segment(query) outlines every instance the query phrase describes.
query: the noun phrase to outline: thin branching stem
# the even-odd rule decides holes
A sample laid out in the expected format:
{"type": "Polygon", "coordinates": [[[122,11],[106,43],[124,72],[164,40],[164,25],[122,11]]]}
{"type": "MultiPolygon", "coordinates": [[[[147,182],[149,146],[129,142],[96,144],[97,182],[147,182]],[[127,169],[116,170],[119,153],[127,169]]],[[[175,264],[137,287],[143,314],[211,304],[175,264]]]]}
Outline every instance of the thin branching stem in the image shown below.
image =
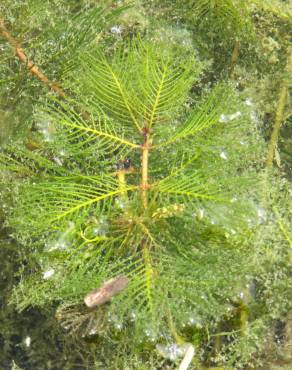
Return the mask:
{"type": "Polygon", "coordinates": [[[21,62],[25,64],[30,73],[34,75],[39,80],[55,92],[62,98],[65,98],[65,93],[56,83],[51,81],[34,63],[33,61],[29,59],[20,45],[17,41],[11,34],[8,30],[5,25],[4,19],[0,17],[0,33],[3,38],[7,40],[13,50],[15,54],[21,62]]]}

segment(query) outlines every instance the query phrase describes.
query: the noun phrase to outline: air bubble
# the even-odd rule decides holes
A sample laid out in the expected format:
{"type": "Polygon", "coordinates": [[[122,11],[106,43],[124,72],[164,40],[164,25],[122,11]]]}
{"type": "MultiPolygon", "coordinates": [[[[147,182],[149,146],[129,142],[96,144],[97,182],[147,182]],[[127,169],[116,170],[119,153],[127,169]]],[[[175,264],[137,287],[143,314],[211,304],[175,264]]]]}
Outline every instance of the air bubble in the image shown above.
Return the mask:
{"type": "Polygon", "coordinates": [[[254,104],[251,98],[247,98],[245,101],[245,104],[248,106],[253,106],[254,104]]]}
{"type": "Polygon", "coordinates": [[[44,141],[48,142],[52,142],[54,137],[55,129],[54,125],[49,121],[45,121],[38,123],[38,128],[40,133],[43,135],[44,141]]]}
{"type": "Polygon", "coordinates": [[[117,198],[115,201],[116,204],[118,208],[123,209],[124,209],[126,205],[125,200],[121,199],[122,198],[117,198]]]}
{"type": "Polygon", "coordinates": [[[234,310],[234,306],[230,305],[232,304],[227,304],[226,307],[226,311],[229,313],[233,311],[234,310]]]}
{"type": "Polygon", "coordinates": [[[69,245],[67,241],[60,238],[59,240],[47,243],[46,244],[46,248],[48,251],[61,250],[65,250],[69,248],[69,245]]]}
{"type": "Polygon", "coordinates": [[[31,337],[30,336],[26,336],[25,340],[24,338],[24,344],[27,346],[25,347],[30,347],[31,343],[31,337]]]}
{"type": "Polygon", "coordinates": [[[93,328],[91,328],[88,334],[91,336],[93,336],[97,334],[98,332],[97,328],[95,327],[93,328]]]}
{"type": "Polygon", "coordinates": [[[61,250],[65,250],[69,248],[70,246],[70,244],[68,240],[69,235],[75,230],[75,226],[74,222],[70,221],[69,220],[66,230],[61,234],[57,240],[46,243],[46,248],[48,251],[61,250]]]}
{"type": "Polygon", "coordinates": [[[239,294],[239,297],[242,301],[244,299],[245,295],[245,294],[242,290],[239,294]]]}
{"type": "Polygon", "coordinates": [[[48,279],[52,277],[55,273],[55,270],[52,268],[47,269],[49,270],[44,271],[43,275],[43,279],[48,279]]]}
{"type": "Polygon", "coordinates": [[[197,316],[189,316],[189,317],[186,323],[187,323],[187,326],[192,327],[198,328],[199,329],[203,327],[201,319],[197,316]]]}
{"type": "Polygon", "coordinates": [[[179,356],[180,358],[183,354],[181,349],[180,346],[175,343],[173,343],[165,345],[161,344],[157,344],[156,347],[157,351],[165,358],[170,360],[171,361],[176,361],[179,356]]]}
{"type": "Polygon", "coordinates": [[[145,337],[146,337],[148,342],[153,343],[155,343],[157,341],[157,337],[156,334],[153,329],[145,329],[144,331],[145,337]]]}
{"type": "Polygon", "coordinates": [[[121,35],[122,31],[121,27],[116,25],[114,25],[113,27],[112,25],[110,32],[111,30],[111,33],[119,35],[121,35]]]}
{"type": "Polygon", "coordinates": [[[92,231],[93,231],[93,233],[95,236],[99,235],[100,231],[100,228],[96,227],[94,227],[92,231]]]}
{"type": "Polygon", "coordinates": [[[226,154],[223,150],[220,154],[220,158],[225,159],[223,160],[227,160],[228,159],[226,154]]]}
{"type": "Polygon", "coordinates": [[[259,123],[259,118],[256,112],[254,111],[253,110],[250,114],[250,118],[252,122],[257,123],[259,123]]]}
{"type": "Polygon", "coordinates": [[[109,226],[107,221],[106,218],[102,217],[101,217],[97,220],[96,220],[95,224],[92,229],[92,232],[94,236],[104,236],[107,234],[108,230],[108,226],[109,226]]]}
{"type": "Polygon", "coordinates": [[[137,313],[135,311],[131,311],[129,314],[129,321],[132,322],[136,321],[137,317],[137,313]]]}
{"type": "Polygon", "coordinates": [[[123,328],[123,324],[120,322],[118,322],[114,324],[114,328],[118,331],[121,331],[123,328]]]}
{"type": "Polygon", "coordinates": [[[198,219],[198,220],[202,220],[204,217],[205,210],[201,208],[197,210],[197,214],[196,215],[198,219]]]}
{"type": "Polygon", "coordinates": [[[221,123],[226,122],[229,120],[227,120],[227,116],[223,114],[222,113],[219,119],[219,122],[223,122],[221,123]]]}
{"type": "Polygon", "coordinates": [[[179,358],[185,356],[190,346],[190,344],[189,343],[185,343],[180,345],[176,343],[171,343],[167,344],[158,344],[156,345],[156,349],[162,357],[169,360],[174,362],[175,361],[179,358]]]}
{"type": "Polygon", "coordinates": [[[63,164],[63,160],[58,157],[53,157],[54,162],[60,166],[64,165],[63,164]]]}
{"type": "Polygon", "coordinates": [[[236,119],[241,117],[241,115],[242,115],[240,111],[238,111],[234,113],[229,115],[221,114],[220,119],[219,117],[219,122],[225,123],[236,119]]]}
{"type": "Polygon", "coordinates": [[[264,223],[267,219],[267,215],[266,210],[260,207],[257,207],[257,215],[259,222],[260,223],[264,223]]]}

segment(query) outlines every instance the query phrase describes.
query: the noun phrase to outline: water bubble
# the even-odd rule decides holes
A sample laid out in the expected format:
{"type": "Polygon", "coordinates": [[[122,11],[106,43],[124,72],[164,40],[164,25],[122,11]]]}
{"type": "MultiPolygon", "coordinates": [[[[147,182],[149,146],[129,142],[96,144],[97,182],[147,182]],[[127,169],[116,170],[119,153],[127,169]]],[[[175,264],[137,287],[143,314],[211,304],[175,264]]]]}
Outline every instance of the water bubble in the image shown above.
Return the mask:
{"type": "Polygon", "coordinates": [[[149,328],[144,330],[144,334],[148,342],[153,343],[155,343],[157,340],[157,336],[154,330],[149,328]]]}
{"type": "Polygon", "coordinates": [[[41,121],[43,122],[39,122],[37,126],[40,133],[43,135],[44,141],[49,142],[53,141],[54,134],[56,130],[55,129],[54,125],[49,121],[41,121]]]}
{"type": "Polygon", "coordinates": [[[221,123],[226,122],[228,121],[228,120],[226,115],[222,114],[221,115],[219,119],[219,122],[223,122],[221,123]]]}
{"type": "Polygon", "coordinates": [[[111,33],[119,35],[121,35],[122,31],[121,27],[116,25],[112,26],[110,30],[111,32],[111,33]]]}
{"type": "Polygon", "coordinates": [[[46,243],[46,248],[48,251],[59,250],[65,250],[69,248],[70,246],[69,240],[68,239],[71,233],[73,233],[75,229],[75,224],[73,221],[69,221],[67,225],[67,227],[62,234],[61,233],[59,237],[57,240],[46,243]]]}
{"type": "Polygon", "coordinates": [[[220,154],[220,158],[225,159],[223,160],[227,160],[228,159],[226,154],[223,150],[220,154]]]}
{"type": "Polygon", "coordinates": [[[109,323],[113,323],[117,321],[117,319],[116,315],[114,315],[110,313],[109,312],[107,320],[109,323]]]}
{"type": "Polygon", "coordinates": [[[108,230],[108,226],[109,226],[107,221],[105,217],[101,217],[97,220],[95,220],[95,224],[92,227],[91,231],[94,237],[95,236],[104,236],[107,234],[108,230]]]}
{"type": "Polygon", "coordinates": [[[257,207],[257,215],[259,222],[260,223],[264,223],[267,219],[267,215],[266,210],[260,207],[257,207]]]}
{"type": "Polygon", "coordinates": [[[55,273],[55,270],[53,268],[49,268],[49,269],[43,272],[43,279],[48,279],[52,277],[55,273]]]}
{"type": "Polygon", "coordinates": [[[49,142],[53,141],[52,135],[50,134],[48,130],[44,129],[41,130],[42,135],[43,133],[44,141],[49,142]]]}
{"type": "Polygon", "coordinates": [[[197,210],[197,215],[196,215],[198,219],[198,220],[202,220],[204,216],[205,210],[201,208],[197,210]]]}
{"type": "Polygon", "coordinates": [[[68,221],[68,226],[65,232],[68,233],[74,230],[75,226],[75,223],[72,221],[68,221]]]}
{"type": "Polygon", "coordinates": [[[251,228],[254,226],[254,223],[252,219],[251,218],[247,218],[246,223],[247,221],[247,225],[250,229],[251,228]]]}
{"type": "Polygon", "coordinates": [[[92,231],[93,231],[93,233],[95,236],[99,235],[100,231],[100,228],[96,227],[94,227],[92,231]]]}
{"type": "Polygon", "coordinates": [[[116,323],[114,326],[116,330],[121,331],[123,328],[123,324],[121,323],[116,323]]]}
{"type": "Polygon", "coordinates": [[[203,327],[201,318],[197,316],[193,315],[190,315],[187,320],[186,324],[190,327],[194,327],[199,329],[203,327]]]}
{"type": "Polygon", "coordinates": [[[172,344],[167,344],[165,345],[161,344],[157,344],[156,347],[157,350],[163,357],[172,361],[176,361],[178,357],[180,357],[183,355],[180,346],[175,343],[170,343],[172,344]]]}
{"type": "Polygon", "coordinates": [[[60,240],[56,242],[55,245],[55,249],[57,249],[64,250],[68,248],[68,244],[67,242],[63,240],[60,240]]]}
{"type": "Polygon", "coordinates": [[[97,328],[95,326],[93,329],[92,327],[88,333],[90,336],[93,336],[97,334],[98,332],[97,328]]]}
{"type": "Polygon", "coordinates": [[[241,117],[241,115],[242,115],[240,111],[238,111],[234,113],[229,115],[221,114],[219,120],[219,122],[225,123],[236,119],[241,117]]]}
{"type": "Polygon", "coordinates": [[[56,157],[53,157],[54,162],[60,166],[64,165],[63,164],[63,160],[58,157],[54,156],[56,157]]]}
{"type": "Polygon", "coordinates": [[[117,315],[110,313],[109,312],[107,320],[111,325],[112,323],[113,328],[117,331],[122,331],[124,329],[124,325],[122,321],[121,322],[117,315]]]}
{"type": "Polygon", "coordinates": [[[188,351],[190,345],[189,343],[185,343],[180,345],[176,343],[171,343],[167,344],[158,344],[156,345],[156,349],[162,357],[171,361],[175,361],[179,358],[185,356],[187,351],[188,351]]]}
{"type": "Polygon", "coordinates": [[[229,313],[233,311],[234,311],[234,306],[230,305],[232,304],[227,304],[226,307],[226,311],[229,313]]]}
{"type": "Polygon", "coordinates": [[[246,288],[248,289],[249,293],[251,296],[251,297],[255,299],[256,297],[256,282],[257,281],[253,280],[251,281],[249,282],[251,283],[246,284],[246,288]]]}
{"type": "Polygon", "coordinates": [[[146,336],[150,336],[151,334],[151,330],[149,329],[145,329],[144,333],[145,333],[146,336]]]}
{"type": "Polygon", "coordinates": [[[115,202],[118,208],[123,209],[125,208],[126,204],[124,199],[118,198],[115,200],[115,202]]]}
{"type": "Polygon", "coordinates": [[[31,337],[30,336],[26,336],[25,340],[24,338],[24,344],[27,346],[25,347],[30,347],[31,343],[31,337]]]}
{"type": "Polygon", "coordinates": [[[238,111],[235,113],[230,115],[229,118],[231,120],[233,120],[241,117],[241,115],[242,115],[240,111],[238,111]]]}
{"type": "Polygon", "coordinates": [[[246,98],[245,103],[247,106],[253,106],[254,104],[251,98],[246,98]]]}
{"type": "Polygon", "coordinates": [[[259,123],[259,118],[256,112],[254,111],[253,110],[250,114],[250,118],[252,122],[257,123],[259,123]]]}
{"type": "Polygon", "coordinates": [[[131,311],[129,314],[129,321],[132,322],[136,321],[137,317],[137,313],[135,311],[131,311]]]}
{"type": "Polygon", "coordinates": [[[62,238],[60,238],[60,239],[46,243],[46,247],[45,245],[47,251],[61,250],[65,250],[68,249],[69,245],[67,241],[62,238]]]}
{"type": "Polygon", "coordinates": [[[245,295],[245,294],[242,290],[239,294],[239,297],[242,301],[244,299],[245,295]]]}

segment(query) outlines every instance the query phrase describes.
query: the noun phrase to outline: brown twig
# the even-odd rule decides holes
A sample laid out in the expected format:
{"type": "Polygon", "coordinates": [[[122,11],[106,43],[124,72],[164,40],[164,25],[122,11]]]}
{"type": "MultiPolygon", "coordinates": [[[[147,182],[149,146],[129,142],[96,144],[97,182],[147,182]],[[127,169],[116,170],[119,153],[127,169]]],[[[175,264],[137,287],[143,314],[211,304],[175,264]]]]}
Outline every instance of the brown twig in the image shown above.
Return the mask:
{"type": "Polygon", "coordinates": [[[231,61],[229,69],[229,74],[232,78],[233,77],[234,69],[238,61],[240,53],[240,42],[237,40],[235,43],[232,54],[231,59],[231,61]]]}
{"type": "Polygon", "coordinates": [[[40,70],[33,62],[33,61],[28,58],[18,42],[10,33],[7,29],[5,25],[4,19],[0,17],[0,33],[4,39],[6,39],[10,45],[18,59],[26,65],[28,70],[37,78],[60,96],[60,97],[65,98],[65,92],[55,83],[49,80],[49,78],[43,73],[40,70]]]}

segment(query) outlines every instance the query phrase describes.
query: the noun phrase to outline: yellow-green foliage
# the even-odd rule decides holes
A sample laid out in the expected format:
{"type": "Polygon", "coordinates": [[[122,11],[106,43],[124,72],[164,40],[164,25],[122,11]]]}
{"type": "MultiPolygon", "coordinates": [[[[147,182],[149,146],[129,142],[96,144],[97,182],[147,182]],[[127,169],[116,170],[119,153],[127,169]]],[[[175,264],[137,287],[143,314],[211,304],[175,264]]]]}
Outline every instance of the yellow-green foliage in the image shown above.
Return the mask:
{"type": "MultiPolygon", "coordinates": [[[[3,37],[5,58],[0,69],[2,85],[1,108],[4,125],[11,123],[22,130],[3,135],[0,151],[2,218],[6,233],[17,245],[18,254],[5,299],[24,319],[28,311],[45,312],[71,336],[67,344],[75,342],[76,356],[70,356],[68,366],[115,369],[154,369],[178,365],[181,359],[178,353],[189,342],[196,350],[190,368],[211,367],[239,369],[251,364],[260,368],[262,360],[258,355],[265,346],[265,338],[272,330],[274,320],[283,319],[290,308],[291,268],[289,222],[290,185],[277,170],[265,171],[267,144],[263,136],[264,126],[263,117],[274,112],[263,103],[265,97],[277,96],[276,89],[270,95],[265,81],[273,77],[281,82],[287,52],[281,31],[275,36],[267,25],[277,19],[274,29],[283,30],[288,21],[260,2],[221,0],[135,2],[132,6],[116,7],[116,3],[105,1],[98,7],[94,1],[70,2],[25,1],[21,3],[10,1],[1,7],[6,29],[21,45],[28,56],[50,80],[60,84],[63,94],[53,92],[14,55],[15,49],[7,37],[3,37]],[[104,304],[89,309],[83,302],[87,294],[121,276],[128,285],[104,304]],[[279,62],[272,65],[258,42],[261,32],[279,43],[279,62]],[[263,22],[259,16],[269,13],[263,22]],[[8,99],[4,99],[6,89],[9,93],[8,99]]],[[[45,357],[50,369],[51,353],[42,345],[38,351],[37,333],[33,330],[31,347],[21,333],[22,351],[16,359],[26,368],[38,368],[45,357]]],[[[4,341],[15,343],[15,327],[7,321],[4,341]]],[[[11,366],[12,355],[6,344],[4,366],[11,366]]],[[[289,85],[285,112],[289,112],[289,85]]],[[[63,346],[64,361],[68,350],[63,346]]]]}

